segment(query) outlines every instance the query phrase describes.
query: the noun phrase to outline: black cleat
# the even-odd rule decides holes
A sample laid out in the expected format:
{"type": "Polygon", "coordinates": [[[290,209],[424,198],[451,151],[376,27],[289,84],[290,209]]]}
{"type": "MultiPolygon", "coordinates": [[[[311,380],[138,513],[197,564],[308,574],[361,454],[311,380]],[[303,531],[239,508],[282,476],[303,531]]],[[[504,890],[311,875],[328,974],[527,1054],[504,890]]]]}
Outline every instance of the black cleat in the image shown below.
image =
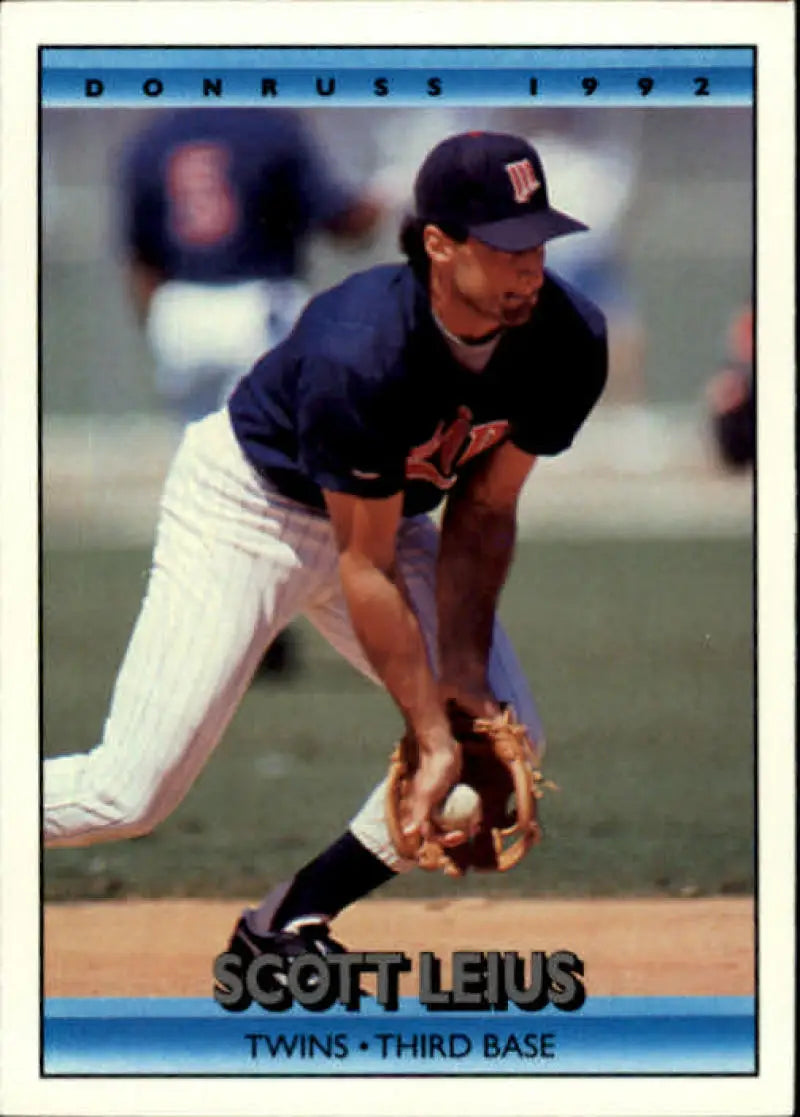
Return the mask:
{"type": "Polygon", "coordinates": [[[269,932],[265,935],[259,935],[250,930],[245,913],[240,918],[235,927],[227,950],[241,959],[243,970],[256,958],[266,953],[271,953],[287,959],[307,954],[316,954],[322,957],[332,954],[346,953],[345,947],[330,936],[327,924],[322,921],[302,926],[296,931],[269,932]]]}
{"type": "MultiPolygon", "coordinates": [[[[253,932],[247,924],[247,912],[237,921],[226,952],[239,960],[239,975],[244,983],[248,971],[254,960],[266,954],[271,954],[285,960],[288,968],[294,958],[311,954],[324,958],[330,955],[347,953],[345,947],[330,936],[328,926],[323,920],[299,927],[296,931],[278,931],[260,935],[253,932]]],[[[266,971],[260,974],[258,983],[263,992],[270,994],[288,990],[287,974],[268,967],[266,971]]],[[[243,1011],[253,1002],[250,993],[244,986],[237,1000],[225,999],[224,1006],[230,1011],[243,1011]]],[[[312,993],[319,988],[320,976],[312,972],[303,976],[303,990],[312,993]]],[[[336,999],[337,985],[334,981],[330,989],[330,1004],[336,999]]],[[[220,979],[223,993],[228,993],[229,987],[220,979]]],[[[364,989],[357,989],[360,996],[369,995],[364,989]]],[[[283,1007],[288,1007],[288,1000],[283,1007]]]]}

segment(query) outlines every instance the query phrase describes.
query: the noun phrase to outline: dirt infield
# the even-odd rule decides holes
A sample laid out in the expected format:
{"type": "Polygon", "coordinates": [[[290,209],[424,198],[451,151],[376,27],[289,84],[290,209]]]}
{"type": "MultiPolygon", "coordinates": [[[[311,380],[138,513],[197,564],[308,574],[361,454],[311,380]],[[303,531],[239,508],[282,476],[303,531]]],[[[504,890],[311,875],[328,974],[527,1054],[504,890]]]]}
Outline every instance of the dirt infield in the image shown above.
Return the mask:
{"type": "MultiPolygon", "coordinates": [[[[371,901],[354,906],[339,917],[333,931],[353,950],[402,950],[413,958],[422,950],[432,950],[445,960],[455,950],[573,950],[585,961],[587,990],[594,995],[742,995],[754,992],[754,910],[751,898],[684,899],[499,900],[371,901]]],[[[130,901],[48,905],[45,910],[45,996],[203,996],[211,994],[211,959],[222,950],[241,905],[231,901],[130,901]]],[[[412,996],[412,978],[401,993],[412,996]]]]}

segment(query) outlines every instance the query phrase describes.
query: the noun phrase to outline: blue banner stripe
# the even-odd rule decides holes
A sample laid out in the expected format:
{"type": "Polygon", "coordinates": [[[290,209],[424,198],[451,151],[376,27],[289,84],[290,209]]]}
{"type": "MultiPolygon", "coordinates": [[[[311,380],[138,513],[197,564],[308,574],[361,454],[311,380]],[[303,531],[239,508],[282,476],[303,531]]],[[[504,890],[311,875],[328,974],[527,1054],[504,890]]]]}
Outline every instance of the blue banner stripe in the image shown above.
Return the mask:
{"type": "Polygon", "coordinates": [[[334,67],[338,70],[365,67],[397,67],[401,55],[403,67],[545,68],[625,67],[692,68],[753,67],[753,51],[748,47],[449,47],[316,47],[248,48],[219,46],[202,48],[72,47],[68,48],[50,47],[41,51],[44,70],[100,67],[105,69],[142,68],[162,68],[170,70],[224,65],[226,69],[334,67]]]}
{"type": "Polygon", "coordinates": [[[530,108],[543,105],[576,105],[699,106],[713,104],[751,104],[753,92],[753,72],[746,68],[726,68],[710,73],[697,67],[661,71],[653,67],[606,69],[586,66],[579,69],[540,72],[492,70],[434,71],[397,70],[391,71],[232,71],[221,69],[171,71],[161,67],[148,70],[54,70],[43,74],[42,99],[46,106],[104,107],[174,105],[333,106],[366,106],[504,104],[530,108]]]}
{"type": "Polygon", "coordinates": [[[415,999],[402,1001],[397,1012],[388,1013],[368,999],[358,1013],[346,1013],[339,1005],[321,1015],[300,1009],[274,1015],[255,1008],[241,1015],[227,1013],[211,1000],[58,1000],[45,1003],[44,1038],[44,1071],[50,1075],[156,1074],[317,1076],[364,1075],[737,1074],[755,1073],[755,1023],[753,998],[594,998],[573,1014],[550,1008],[534,1013],[426,1013],[415,999]]]}
{"type": "MultiPolygon", "coordinates": [[[[70,998],[47,998],[44,1003],[46,1019],[93,1017],[110,1018],[143,1016],[149,1018],[176,1016],[185,1019],[225,1017],[229,1016],[209,994],[209,998],[126,998],[104,997],[70,998]]],[[[755,1011],[755,998],[751,996],[662,996],[656,997],[634,996],[594,996],[588,998],[580,1010],[581,1017],[662,1016],[752,1016],[755,1011]]],[[[396,1011],[388,1012],[372,997],[364,997],[358,1015],[376,1015],[386,1019],[401,1016],[424,1017],[434,1019],[449,1015],[464,1016],[464,1012],[427,1014],[416,998],[400,997],[396,1011]]],[[[568,1016],[550,1004],[540,1012],[532,1014],[512,1004],[500,1016],[521,1016],[527,1019],[544,1015],[568,1016]]],[[[279,1014],[283,1018],[297,1014],[305,1019],[318,1015],[294,1005],[288,1012],[279,1014]]],[[[335,1003],[324,1016],[351,1015],[340,1003],[335,1003]]],[[[259,1011],[253,1007],[247,1015],[259,1015],[259,1011]]]]}
{"type": "Polygon", "coordinates": [[[123,106],[133,104],[198,105],[202,104],[257,105],[432,105],[502,104],[506,105],[639,104],[659,105],[751,103],[753,90],[754,54],[750,49],[655,48],[421,49],[329,48],[241,49],[220,47],[215,49],[45,49],[42,55],[42,97],[45,105],[123,106]]]}

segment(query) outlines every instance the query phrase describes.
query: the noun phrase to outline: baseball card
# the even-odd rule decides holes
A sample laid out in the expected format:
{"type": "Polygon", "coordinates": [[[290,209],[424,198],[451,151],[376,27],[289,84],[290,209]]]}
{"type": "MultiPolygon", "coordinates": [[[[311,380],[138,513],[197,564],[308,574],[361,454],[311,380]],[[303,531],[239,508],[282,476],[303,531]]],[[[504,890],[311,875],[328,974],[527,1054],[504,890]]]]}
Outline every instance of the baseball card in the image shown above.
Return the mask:
{"type": "Polygon", "coordinates": [[[2,710],[2,1111],[17,1114],[744,1114],[792,1112],[794,1049],[795,772],[794,763],[793,6],[783,0],[424,0],[276,0],[231,4],[37,2],[3,8],[2,710]]]}

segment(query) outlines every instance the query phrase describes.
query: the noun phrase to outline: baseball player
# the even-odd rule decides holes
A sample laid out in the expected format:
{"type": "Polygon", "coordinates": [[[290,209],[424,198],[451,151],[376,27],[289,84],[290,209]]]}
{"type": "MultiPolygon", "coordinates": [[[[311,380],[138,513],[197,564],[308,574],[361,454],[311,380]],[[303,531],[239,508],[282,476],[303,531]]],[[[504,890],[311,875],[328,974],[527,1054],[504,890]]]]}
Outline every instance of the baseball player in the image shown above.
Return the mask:
{"type": "Polygon", "coordinates": [[[295,114],[277,109],[236,109],[207,107],[158,114],[156,122],[139,134],[126,152],[122,167],[122,221],[133,296],[156,361],[156,388],[170,411],[183,425],[218,409],[255,360],[287,334],[310,294],[302,280],[304,246],[311,232],[320,228],[339,238],[358,238],[371,230],[381,212],[375,201],[341,185],[295,114]]]}
{"type": "MultiPolygon", "coordinates": [[[[448,716],[448,708],[493,719],[508,702],[538,742],[543,733],[527,681],[494,612],[514,549],[517,498],[538,456],[566,451],[604,388],[607,359],[604,317],[596,307],[545,269],[545,242],[587,227],[551,206],[541,161],[527,140],[500,133],[465,133],[442,140],[425,158],[415,182],[415,212],[401,232],[407,262],[371,268],[312,299],[288,337],[260,360],[234,391],[226,407],[188,428],[166,483],[147,593],[117,680],[101,743],[92,752],[46,760],[44,776],[44,837],[50,846],[79,845],[143,834],[177,806],[226,729],[263,648],[297,613],[304,613],[355,668],[386,688],[418,744],[419,760],[409,791],[406,833],[424,838],[433,832],[435,810],[459,776],[462,755],[448,716]],[[440,533],[427,515],[445,501],[440,533]]],[[[337,841],[238,921],[229,948],[247,958],[262,950],[336,950],[327,925],[340,909],[416,863],[400,857],[387,829],[384,788],[377,787],[337,841]]]]}

